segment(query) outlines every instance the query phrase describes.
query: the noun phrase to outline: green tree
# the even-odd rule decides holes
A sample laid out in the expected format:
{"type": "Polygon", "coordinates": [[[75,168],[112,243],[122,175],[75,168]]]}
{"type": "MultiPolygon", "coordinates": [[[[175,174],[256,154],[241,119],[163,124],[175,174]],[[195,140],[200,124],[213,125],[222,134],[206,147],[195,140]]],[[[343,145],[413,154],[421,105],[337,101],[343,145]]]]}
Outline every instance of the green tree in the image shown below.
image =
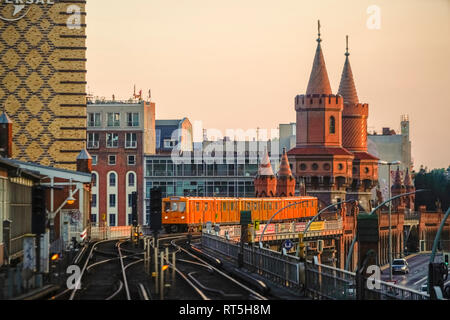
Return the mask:
{"type": "Polygon", "coordinates": [[[446,211],[450,205],[450,166],[446,169],[434,169],[429,172],[428,169],[422,166],[418,173],[415,174],[415,185],[416,189],[427,189],[431,191],[416,194],[415,204],[417,209],[420,205],[425,205],[427,209],[433,211],[437,209],[440,204],[442,210],[446,211]]]}

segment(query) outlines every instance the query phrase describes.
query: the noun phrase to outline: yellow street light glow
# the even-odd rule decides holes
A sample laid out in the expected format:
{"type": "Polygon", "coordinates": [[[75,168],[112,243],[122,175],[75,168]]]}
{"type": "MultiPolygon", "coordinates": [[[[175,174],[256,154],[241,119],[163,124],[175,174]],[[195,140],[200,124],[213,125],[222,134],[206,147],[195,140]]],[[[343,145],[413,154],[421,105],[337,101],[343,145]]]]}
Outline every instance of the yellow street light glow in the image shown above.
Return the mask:
{"type": "Polygon", "coordinates": [[[162,268],[162,271],[164,271],[168,269],[170,267],[168,265],[164,265],[162,268]]]}
{"type": "Polygon", "coordinates": [[[54,254],[51,258],[52,261],[54,261],[58,259],[59,258],[59,254],[54,254]]]}
{"type": "Polygon", "coordinates": [[[67,200],[67,204],[69,205],[73,205],[75,203],[76,199],[71,195],[70,196],[67,200]]]}

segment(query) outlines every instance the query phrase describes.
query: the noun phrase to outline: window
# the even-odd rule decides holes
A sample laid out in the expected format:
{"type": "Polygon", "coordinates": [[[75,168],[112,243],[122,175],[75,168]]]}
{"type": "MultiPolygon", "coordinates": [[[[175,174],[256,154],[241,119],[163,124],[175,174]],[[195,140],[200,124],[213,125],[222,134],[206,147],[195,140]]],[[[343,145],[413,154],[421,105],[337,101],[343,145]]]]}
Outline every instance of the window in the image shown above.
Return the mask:
{"type": "Polygon", "coordinates": [[[97,165],[98,158],[97,155],[91,155],[92,159],[92,165],[97,165]]]}
{"type": "Polygon", "coordinates": [[[134,173],[130,173],[128,176],[128,186],[133,187],[135,186],[135,175],[134,173]]]}
{"type": "Polygon", "coordinates": [[[91,221],[92,223],[96,223],[97,221],[97,215],[95,214],[91,214],[91,221]]]}
{"type": "Polygon", "coordinates": [[[165,139],[164,142],[164,148],[171,148],[175,147],[176,143],[176,141],[169,139],[165,139]]]}
{"type": "Polygon", "coordinates": [[[109,186],[111,187],[115,187],[116,185],[116,174],[114,173],[110,173],[109,176],[109,186]]]}
{"type": "Polygon", "coordinates": [[[110,214],[109,217],[109,225],[111,226],[115,226],[116,224],[116,215],[114,214],[110,214]]]}
{"type": "Polygon", "coordinates": [[[108,127],[119,127],[120,125],[120,113],[108,113],[107,115],[108,123],[108,127]]]}
{"type": "Polygon", "coordinates": [[[138,127],[139,125],[139,113],[127,113],[127,126],[130,127],[138,127]]]}
{"type": "Polygon", "coordinates": [[[329,120],[329,133],[331,134],[335,134],[335,119],[332,115],[329,120]]]}
{"type": "Polygon", "coordinates": [[[101,125],[101,114],[99,113],[88,113],[88,126],[91,127],[100,127],[101,125]]]}
{"type": "Polygon", "coordinates": [[[132,194],[128,194],[128,207],[130,207],[130,209],[133,205],[133,198],[132,194]]]}
{"type": "Polygon", "coordinates": [[[126,136],[126,143],[125,147],[128,148],[136,148],[137,146],[137,137],[136,133],[127,133],[126,136]]]}
{"type": "Polygon", "coordinates": [[[92,194],[92,199],[91,206],[92,208],[96,208],[97,206],[97,196],[96,194],[92,194]]]}
{"type": "Polygon", "coordinates": [[[132,223],[132,214],[128,214],[128,225],[131,225],[132,223]]]}
{"type": "Polygon", "coordinates": [[[116,207],[116,195],[114,194],[110,194],[109,197],[109,206],[112,207],[116,207]]]}
{"type": "Polygon", "coordinates": [[[97,186],[97,175],[94,173],[92,173],[92,177],[91,182],[92,180],[92,186],[95,187],[97,186]]]}
{"type": "Polygon", "coordinates": [[[136,165],[136,156],[134,155],[129,155],[128,158],[128,165],[136,165]]]}
{"type": "Polygon", "coordinates": [[[109,148],[116,148],[118,147],[118,143],[119,137],[117,133],[108,133],[106,134],[107,146],[109,148]]]}
{"type": "Polygon", "coordinates": [[[87,146],[88,150],[89,149],[99,148],[99,134],[97,133],[88,133],[87,146]]]}
{"type": "Polygon", "coordinates": [[[111,165],[116,165],[116,156],[114,155],[109,155],[108,158],[108,164],[111,165]]]}

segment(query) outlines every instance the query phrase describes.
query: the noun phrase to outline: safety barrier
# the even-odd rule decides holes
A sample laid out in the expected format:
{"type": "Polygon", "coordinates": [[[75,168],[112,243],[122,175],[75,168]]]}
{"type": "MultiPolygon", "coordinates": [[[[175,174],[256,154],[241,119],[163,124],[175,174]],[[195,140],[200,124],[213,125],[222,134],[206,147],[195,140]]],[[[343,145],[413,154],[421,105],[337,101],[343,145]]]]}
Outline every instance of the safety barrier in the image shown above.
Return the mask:
{"type": "MultiPolygon", "coordinates": [[[[306,264],[306,288],[308,293],[314,298],[340,300],[354,300],[358,298],[357,293],[357,277],[355,273],[325,265],[308,261],[306,264]]],[[[429,300],[428,294],[380,280],[372,280],[360,279],[361,297],[368,300],[429,300]],[[371,282],[371,286],[368,285],[367,281],[371,282]]]]}
{"type": "Polygon", "coordinates": [[[104,240],[111,239],[111,240],[123,238],[128,237],[130,237],[131,233],[131,226],[109,227],[111,226],[99,227],[91,226],[90,231],[90,236],[91,240],[104,240]]]}
{"type": "MultiPolygon", "coordinates": [[[[256,246],[243,245],[243,262],[245,268],[293,292],[300,293],[302,288],[306,294],[315,299],[350,300],[354,300],[358,298],[384,300],[426,300],[430,297],[425,293],[401,286],[379,280],[372,286],[368,286],[364,279],[360,281],[360,298],[357,294],[357,282],[358,278],[355,273],[311,261],[301,262],[299,258],[256,246]]],[[[211,250],[215,251],[236,261],[241,248],[239,242],[224,239],[214,235],[202,233],[202,246],[211,250]]]]}
{"type": "MultiPolygon", "coordinates": [[[[300,277],[300,261],[297,257],[279,254],[279,252],[255,246],[249,246],[245,244],[243,250],[243,259],[244,267],[288,289],[294,289],[297,293],[301,286],[300,277]]],[[[240,245],[237,241],[226,240],[216,236],[203,233],[202,238],[202,246],[220,253],[237,261],[240,250],[240,245]]]]}

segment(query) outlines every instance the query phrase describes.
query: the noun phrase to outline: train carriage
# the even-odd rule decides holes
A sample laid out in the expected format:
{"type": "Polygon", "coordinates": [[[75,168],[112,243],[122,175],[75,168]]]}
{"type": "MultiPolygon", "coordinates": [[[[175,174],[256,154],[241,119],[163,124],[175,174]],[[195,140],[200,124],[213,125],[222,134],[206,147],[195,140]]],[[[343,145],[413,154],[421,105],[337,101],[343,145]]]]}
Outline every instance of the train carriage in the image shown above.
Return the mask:
{"type": "Polygon", "coordinates": [[[271,221],[276,222],[287,222],[308,220],[318,213],[318,199],[314,197],[268,198],[229,198],[207,197],[170,197],[163,200],[162,224],[168,233],[174,232],[199,231],[208,221],[213,224],[226,225],[240,224],[240,211],[252,211],[252,221],[258,220],[262,223],[266,223],[277,211],[291,204],[295,204],[290,207],[283,210],[271,221]]]}

